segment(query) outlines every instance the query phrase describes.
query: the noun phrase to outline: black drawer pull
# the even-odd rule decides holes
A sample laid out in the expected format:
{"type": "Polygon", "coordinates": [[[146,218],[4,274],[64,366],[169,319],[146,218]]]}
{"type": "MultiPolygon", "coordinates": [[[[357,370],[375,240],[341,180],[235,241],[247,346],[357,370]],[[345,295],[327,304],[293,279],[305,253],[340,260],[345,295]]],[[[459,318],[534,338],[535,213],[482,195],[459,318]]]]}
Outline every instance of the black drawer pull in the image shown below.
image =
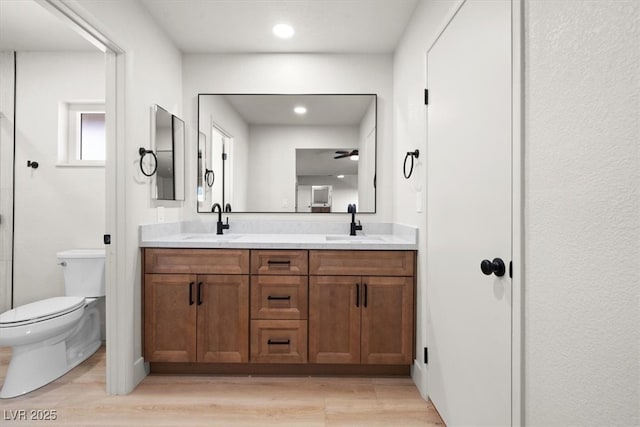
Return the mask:
{"type": "Polygon", "coordinates": [[[268,263],[270,265],[289,265],[291,264],[291,260],[268,260],[267,264],[268,263]]]}
{"type": "Polygon", "coordinates": [[[197,303],[198,305],[202,305],[203,301],[202,300],[202,287],[203,283],[201,282],[199,282],[197,286],[197,303]]]}
{"type": "Polygon", "coordinates": [[[190,282],[189,285],[189,305],[193,305],[194,304],[193,295],[193,287],[195,284],[195,282],[190,282]]]}
{"type": "Polygon", "coordinates": [[[290,300],[291,298],[291,296],[274,296],[270,295],[266,298],[269,300],[290,300]]]}
{"type": "Polygon", "coordinates": [[[368,299],[368,289],[367,284],[364,284],[364,305],[365,309],[367,307],[368,299]]]}
{"type": "Polygon", "coordinates": [[[356,284],[356,307],[359,307],[360,305],[360,285],[358,284],[356,284]]]}
{"type": "Polygon", "coordinates": [[[269,344],[267,345],[288,345],[290,344],[290,340],[289,339],[285,340],[273,340],[269,339],[267,343],[269,344]]]}

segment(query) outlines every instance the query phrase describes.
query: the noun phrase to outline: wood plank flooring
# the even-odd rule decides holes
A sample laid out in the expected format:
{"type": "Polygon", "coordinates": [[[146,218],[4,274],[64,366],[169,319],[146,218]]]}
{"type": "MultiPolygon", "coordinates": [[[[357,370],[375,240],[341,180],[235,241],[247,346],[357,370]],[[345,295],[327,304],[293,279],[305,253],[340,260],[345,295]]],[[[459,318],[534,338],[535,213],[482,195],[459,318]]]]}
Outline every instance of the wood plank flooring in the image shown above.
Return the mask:
{"type": "MultiPolygon", "coordinates": [[[[130,394],[125,396],[113,396],[105,394],[105,351],[102,347],[96,354],[60,379],[25,396],[0,401],[0,425],[39,426],[52,425],[75,426],[294,426],[445,426],[432,405],[422,399],[410,378],[247,377],[150,375],[130,394]],[[56,420],[50,421],[29,420],[30,410],[56,410],[56,420]],[[27,420],[12,420],[19,410],[26,410],[27,420]]],[[[4,378],[10,358],[10,348],[0,348],[0,381],[4,378]]]]}

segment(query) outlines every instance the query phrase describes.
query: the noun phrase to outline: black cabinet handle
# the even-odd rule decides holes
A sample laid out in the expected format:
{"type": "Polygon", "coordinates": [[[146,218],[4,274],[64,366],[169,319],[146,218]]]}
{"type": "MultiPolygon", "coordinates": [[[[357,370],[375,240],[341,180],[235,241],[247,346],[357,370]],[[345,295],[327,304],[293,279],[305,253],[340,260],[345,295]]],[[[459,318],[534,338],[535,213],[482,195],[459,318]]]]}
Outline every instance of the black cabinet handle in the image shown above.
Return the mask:
{"type": "Polygon", "coordinates": [[[360,285],[358,284],[356,284],[356,307],[359,307],[360,305],[360,285]]]}
{"type": "Polygon", "coordinates": [[[368,287],[366,283],[364,285],[364,305],[365,309],[367,307],[368,295],[368,287]]]}
{"type": "Polygon", "coordinates": [[[504,261],[500,258],[494,258],[492,262],[486,259],[481,262],[481,269],[484,275],[489,275],[494,274],[499,277],[501,277],[505,274],[506,270],[504,261]]]}
{"type": "Polygon", "coordinates": [[[285,340],[273,340],[269,339],[267,343],[269,344],[267,345],[288,345],[290,344],[290,340],[289,339],[285,340]]]}
{"type": "Polygon", "coordinates": [[[290,265],[292,261],[288,260],[269,260],[267,261],[268,265],[290,265]]]}
{"type": "Polygon", "coordinates": [[[291,296],[274,296],[270,295],[266,298],[269,300],[290,300],[291,298],[291,296]]]}
{"type": "Polygon", "coordinates": [[[194,304],[193,295],[193,287],[195,284],[195,282],[190,282],[189,285],[189,305],[193,305],[194,304]]]}
{"type": "Polygon", "coordinates": [[[202,282],[198,282],[197,295],[198,306],[202,304],[202,287],[203,283],[202,282]]]}

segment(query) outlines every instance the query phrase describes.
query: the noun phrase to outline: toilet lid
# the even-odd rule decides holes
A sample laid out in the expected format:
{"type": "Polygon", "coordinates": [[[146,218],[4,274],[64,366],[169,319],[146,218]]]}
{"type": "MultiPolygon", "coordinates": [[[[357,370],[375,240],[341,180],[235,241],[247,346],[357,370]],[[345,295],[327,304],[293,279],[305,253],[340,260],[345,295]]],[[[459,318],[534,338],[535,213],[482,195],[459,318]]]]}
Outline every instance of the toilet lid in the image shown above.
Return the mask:
{"type": "Polygon", "coordinates": [[[63,297],[55,297],[42,300],[17,307],[4,313],[0,314],[0,327],[8,327],[37,322],[62,315],[73,311],[85,305],[85,298],[78,296],[65,296],[63,297]]]}

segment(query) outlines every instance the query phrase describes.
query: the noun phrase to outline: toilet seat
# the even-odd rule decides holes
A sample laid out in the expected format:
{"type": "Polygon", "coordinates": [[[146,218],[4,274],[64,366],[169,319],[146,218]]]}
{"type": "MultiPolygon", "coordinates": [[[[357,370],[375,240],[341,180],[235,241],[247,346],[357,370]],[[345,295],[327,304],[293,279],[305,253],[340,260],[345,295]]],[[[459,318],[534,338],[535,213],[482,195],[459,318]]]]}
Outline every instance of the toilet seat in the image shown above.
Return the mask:
{"type": "Polygon", "coordinates": [[[55,297],[42,300],[20,306],[1,314],[0,315],[0,328],[4,328],[15,327],[44,321],[53,318],[61,316],[84,307],[86,298],[77,296],[65,296],[63,297],[55,297]]]}

